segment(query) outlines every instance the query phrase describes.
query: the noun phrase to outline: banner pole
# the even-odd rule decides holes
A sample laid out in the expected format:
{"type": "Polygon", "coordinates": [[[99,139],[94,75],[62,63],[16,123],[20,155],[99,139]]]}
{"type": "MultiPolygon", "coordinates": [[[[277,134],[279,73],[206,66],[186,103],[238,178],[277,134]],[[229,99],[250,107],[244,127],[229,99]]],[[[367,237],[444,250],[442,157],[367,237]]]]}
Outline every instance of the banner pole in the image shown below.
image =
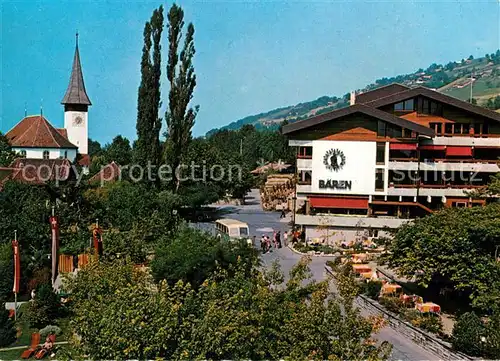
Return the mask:
{"type": "MultiPolygon", "coordinates": [[[[14,292],[15,297],[15,301],[14,316],[15,321],[17,321],[17,289],[15,293],[14,292]]],[[[17,243],[17,230],[15,230],[14,232],[15,236],[14,234],[14,239],[17,243]]],[[[19,270],[18,271],[19,273],[19,270]]]]}

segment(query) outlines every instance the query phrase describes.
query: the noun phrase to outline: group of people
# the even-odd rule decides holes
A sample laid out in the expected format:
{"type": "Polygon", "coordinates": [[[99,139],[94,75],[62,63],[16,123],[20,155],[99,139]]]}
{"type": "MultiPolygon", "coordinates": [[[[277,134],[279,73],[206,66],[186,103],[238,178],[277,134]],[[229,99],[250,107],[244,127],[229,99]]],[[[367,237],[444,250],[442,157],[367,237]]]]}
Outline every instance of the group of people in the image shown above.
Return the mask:
{"type": "Polygon", "coordinates": [[[260,242],[261,249],[263,254],[268,252],[272,252],[273,245],[275,249],[280,248],[282,248],[281,233],[280,231],[275,231],[273,235],[272,239],[266,235],[262,235],[260,242]]]}

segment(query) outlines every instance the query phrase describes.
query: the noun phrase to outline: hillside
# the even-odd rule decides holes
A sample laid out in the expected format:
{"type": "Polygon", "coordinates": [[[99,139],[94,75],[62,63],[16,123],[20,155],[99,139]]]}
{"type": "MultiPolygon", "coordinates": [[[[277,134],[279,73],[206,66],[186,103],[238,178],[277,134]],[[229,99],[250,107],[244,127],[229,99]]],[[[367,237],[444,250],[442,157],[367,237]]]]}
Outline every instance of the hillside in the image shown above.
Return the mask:
{"type": "MultiPolygon", "coordinates": [[[[470,84],[472,79],[474,101],[479,105],[495,109],[500,108],[500,97],[495,103],[495,97],[500,96],[500,49],[496,52],[477,59],[470,57],[457,62],[452,61],[445,65],[432,63],[427,69],[418,69],[414,73],[379,79],[356,92],[363,92],[396,82],[412,87],[423,86],[437,90],[445,94],[464,100],[470,100],[470,84]]],[[[344,107],[349,104],[349,92],[342,96],[324,96],[312,101],[297,104],[246,117],[233,122],[221,128],[231,130],[238,129],[247,124],[251,124],[259,129],[264,128],[277,129],[282,121],[286,119],[290,122],[296,121],[344,107]]],[[[211,134],[219,129],[213,129],[206,134],[211,134]]]]}

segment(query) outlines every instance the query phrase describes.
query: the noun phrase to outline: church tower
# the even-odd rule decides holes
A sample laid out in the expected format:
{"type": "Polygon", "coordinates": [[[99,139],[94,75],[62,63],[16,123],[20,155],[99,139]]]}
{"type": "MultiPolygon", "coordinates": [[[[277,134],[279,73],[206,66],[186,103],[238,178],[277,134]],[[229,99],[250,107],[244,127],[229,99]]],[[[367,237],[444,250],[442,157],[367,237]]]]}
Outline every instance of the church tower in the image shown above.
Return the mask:
{"type": "Polygon", "coordinates": [[[78,147],[78,153],[83,154],[88,154],[88,107],[92,105],[85,89],[80,59],[78,44],[78,32],[76,35],[76,46],[73,63],[71,75],[68,87],[61,103],[64,105],[64,127],[67,131],[68,139],[71,143],[78,147]]]}

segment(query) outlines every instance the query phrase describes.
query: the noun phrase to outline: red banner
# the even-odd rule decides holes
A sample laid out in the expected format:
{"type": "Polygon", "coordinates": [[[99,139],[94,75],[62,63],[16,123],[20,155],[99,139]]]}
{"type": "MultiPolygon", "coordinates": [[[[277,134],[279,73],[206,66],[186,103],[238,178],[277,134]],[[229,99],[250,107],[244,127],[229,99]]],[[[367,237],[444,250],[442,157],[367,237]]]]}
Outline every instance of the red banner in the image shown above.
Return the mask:
{"type": "Polygon", "coordinates": [[[20,266],[20,262],[19,245],[17,240],[13,240],[15,241],[12,241],[14,260],[14,279],[13,292],[17,294],[18,293],[19,293],[21,273],[20,266]]]}
{"type": "Polygon", "coordinates": [[[51,251],[52,269],[52,283],[56,280],[58,273],[58,258],[59,236],[59,230],[58,219],[54,216],[50,216],[49,221],[51,226],[52,238],[52,247],[51,251]]]}
{"type": "Polygon", "coordinates": [[[93,239],[94,251],[96,256],[102,256],[103,251],[102,236],[102,231],[99,227],[95,227],[93,231],[93,239]]]}

